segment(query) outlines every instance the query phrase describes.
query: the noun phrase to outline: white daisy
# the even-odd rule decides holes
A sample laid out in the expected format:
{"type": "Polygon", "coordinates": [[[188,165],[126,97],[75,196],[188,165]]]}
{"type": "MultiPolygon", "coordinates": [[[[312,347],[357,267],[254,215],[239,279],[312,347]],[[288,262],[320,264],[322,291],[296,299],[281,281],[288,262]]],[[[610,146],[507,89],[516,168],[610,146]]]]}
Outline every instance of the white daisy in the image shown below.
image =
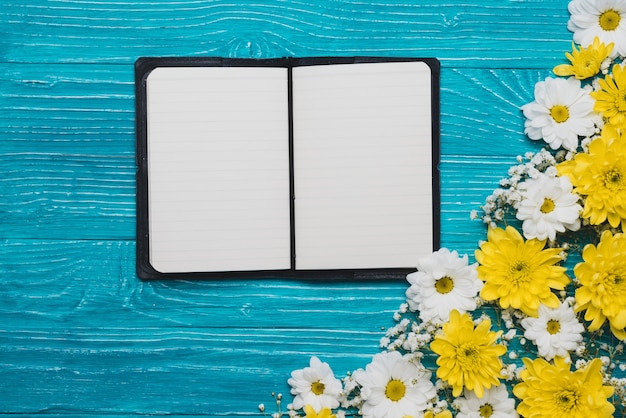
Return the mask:
{"type": "Polygon", "coordinates": [[[568,22],[568,29],[574,33],[573,37],[574,41],[584,47],[586,47],[593,43],[594,38],[597,36],[601,42],[605,44],[614,43],[612,55],[614,57],[619,54],[622,58],[626,56],[626,2],[623,0],[574,0],[569,3],[568,9],[570,13],[570,18],[568,22]]]}
{"type": "Polygon", "coordinates": [[[364,402],[361,410],[363,418],[401,418],[407,416],[420,416],[429,406],[429,400],[436,396],[436,390],[430,379],[431,373],[424,368],[415,356],[403,355],[396,351],[377,353],[365,369],[355,371],[354,378],[361,387],[361,395],[364,402]]]}
{"type": "Polygon", "coordinates": [[[462,313],[476,310],[476,296],[483,286],[483,282],[477,276],[476,264],[469,265],[467,254],[460,258],[456,251],[451,252],[444,247],[427,257],[421,258],[417,264],[418,271],[407,275],[407,280],[411,285],[406,292],[407,301],[411,310],[419,312],[420,319],[424,321],[437,321],[442,323],[447,321],[451,310],[455,309],[462,313]]]}
{"type": "Polygon", "coordinates": [[[483,398],[478,398],[473,391],[469,391],[465,390],[463,396],[456,399],[455,403],[460,410],[456,416],[458,418],[480,418],[484,417],[497,418],[507,418],[518,417],[515,407],[515,400],[509,397],[509,393],[505,385],[500,385],[485,391],[483,398]]]}
{"type": "Polygon", "coordinates": [[[528,339],[532,340],[537,346],[539,355],[548,360],[550,360],[557,356],[565,358],[569,358],[569,352],[576,349],[579,343],[583,339],[582,334],[585,330],[583,326],[577,319],[573,309],[567,302],[563,302],[558,308],[554,309],[541,305],[538,310],[538,318],[529,317],[522,319],[521,323],[525,330],[524,336],[528,339]]]}
{"type": "Polygon", "coordinates": [[[339,406],[339,400],[342,390],[342,384],[340,380],[336,379],[333,372],[328,364],[320,361],[316,356],[310,358],[310,367],[306,367],[292,372],[288,384],[292,387],[291,394],[295,395],[293,402],[293,408],[296,410],[301,409],[306,405],[310,405],[318,412],[325,408],[333,409],[339,406]]]}
{"type": "Polygon", "coordinates": [[[577,231],[580,227],[580,214],[582,207],[578,202],[579,198],[573,191],[572,183],[567,176],[556,177],[541,173],[534,178],[529,179],[519,185],[519,189],[522,194],[522,199],[517,208],[516,218],[523,221],[522,227],[524,235],[527,239],[536,238],[540,240],[550,239],[555,240],[557,231],[561,233],[566,230],[577,231]]]}
{"type": "Polygon", "coordinates": [[[595,102],[590,93],[593,89],[589,86],[581,87],[581,81],[573,77],[567,78],[548,78],[535,84],[534,92],[535,101],[522,106],[523,113],[526,118],[525,125],[525,132],[530,139],[536,140],[543,139],[552,149],[556,150],[561,147],[572,152],[578,148],[579,136],[585,137],[594,134],[596,123],[600,123],[600,116],[593,110],[595,102]]]}

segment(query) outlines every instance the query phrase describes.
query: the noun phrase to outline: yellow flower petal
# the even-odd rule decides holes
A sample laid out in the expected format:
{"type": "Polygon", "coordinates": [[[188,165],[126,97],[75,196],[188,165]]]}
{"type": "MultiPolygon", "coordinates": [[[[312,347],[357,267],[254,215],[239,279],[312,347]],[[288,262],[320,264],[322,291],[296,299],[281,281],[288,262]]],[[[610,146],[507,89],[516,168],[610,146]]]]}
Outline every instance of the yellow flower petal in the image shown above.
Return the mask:
{"type": "Polygon", "coordinates": [[[575,293],[576,311],[585,311],[584,319],[591,322],[587,328],[591,331],[597,330],[608,320],[611,330],[616,337],[622,340],[626,338],[626,276],[626,236],[620,233],[614,235],[609,231],[605,231],[601,236],[600,241],[597,246],[590,244],[585,247],[582,253],[583,261],[575,266],[574,273],[579,280],[580,284],[575,293]]]}
{"type": "Polygon", "coordinates": [[[574,192],[586,198],[581,217],[588,219],[592,225],[599,225],[606,221],[615,228],[622,224],[626,224],[626,161],[623,157],[626,153],[626,141],[622,130],[615,127],[605,126],[600,137],[595,139],[591,142],[587,153],[579,153],[571,160],[557,165],[558,174],[568,176],[574,187],[574,192]]]}
{"type": "Polygon", "coordinates": [[[620,64],[615,64],[612,68],[612,72],[603,79],[599,79],[600,90],[590,93],[593,98],[596,99],[594,110],[603,114],[608,123],[622,129],[626,129],[626,71],[620,64]]]}
{"type": "Polygon", "coordinates": [[[513,388],[513,394],[521,400],[517,408],[519,414],[526,417],[535,416],[561,416],[606,418],[611,417],[615,409],[607,398],[611,397],[614,391],[612,387],[603,385],[600,359],[594,359],[585,368],[570,372],[570,364],[562,358],[556,356],[552,365],[545,360],[540,358],[533,360],[523,359],[525,369],[520,374],[522,381],[513,388]]]}
{"type": "Polygon", "coordinates": [[[479,278],[486,283],[480,293],[481,297],[486,300],[497,300],[501,307],[506,308],[511,307],[521,310],[528,315],[536,317],[540,303],[554,308],[559,305],[559,300],[551,290],[562,290],[571,281],[565,273],[565,268],[554,264],[561,262],[560,249],[545,248],[545,240],[532,239],[525,241],[520,233],[514,228],[509,226],[505,229],[497,228],[491,228],[488,232],[488,241],[482,244],[475,254],[479,265],[477,269],[479,278]]]}
{"type": "Polygon", "coordinates": [[[449,321],[442,326],[442,333],[436,335],[430,347],[438,356],[436,363],[439,366],[437,370],[437,377],[445,381],[452,386],[454,396],[459,396],[465,388],[472,390],[480,399],[484,394],[484,390],[500,384],[502,363],[499,357],[506,353],[506,347],[495,342],[502,332],[490,332],[491,321],[485,320],[475,327],[470,314],[461,314],[456,310],[452,310],[449,321]]]}
{"type": "Polygon", "coordinates": [[[306,404],[304,408],[306,416],[305,418],[336,418],[336,417],[329,408],[323,408],[318,412],[310,405],[306,404]]]}
{"type": "Polygon", "coordinates": [[[578,79],[586,79],[599,73],[603,61],[610,56],[614,45],[613,43],[606,45],[600,42],[599,38],[595,37],[594,41],[586,48],[582,48],[577,49],[575,44],[572,42],[572,53],[565,53],[571,64],[562,64],[555,67],[553,71],[556,75],[563,76],[574,76],[578,79]]]}

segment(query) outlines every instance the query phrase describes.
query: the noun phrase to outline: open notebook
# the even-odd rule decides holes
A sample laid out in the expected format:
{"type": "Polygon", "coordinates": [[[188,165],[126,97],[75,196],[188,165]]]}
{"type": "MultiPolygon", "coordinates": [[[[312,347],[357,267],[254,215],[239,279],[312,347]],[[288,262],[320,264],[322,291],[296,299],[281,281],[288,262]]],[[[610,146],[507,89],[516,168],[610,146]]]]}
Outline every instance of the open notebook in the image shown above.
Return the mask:
{"type": "Polygon", "coordinates": [[[136,64],[137,122],[137,271],[140,278],[191,277],[401,277],[415,268],[417,259],[438,247],[439,215],[438,139],[439,131],[439,65],[435,59],[340,58],[269,59],[265,60],[202,58],[140,58],[136,64]]]}

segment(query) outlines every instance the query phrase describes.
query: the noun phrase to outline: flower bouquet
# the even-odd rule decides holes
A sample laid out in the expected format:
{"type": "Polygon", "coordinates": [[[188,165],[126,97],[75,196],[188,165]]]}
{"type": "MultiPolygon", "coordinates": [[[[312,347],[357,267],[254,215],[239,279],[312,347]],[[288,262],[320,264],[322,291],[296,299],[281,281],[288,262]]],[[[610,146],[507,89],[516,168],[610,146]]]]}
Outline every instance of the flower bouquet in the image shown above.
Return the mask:
{"type": "MultiPolygon", "coordinates": [[[[487,224],[486,240],[479,242],[471,265],[468,256],[443,248],[420,260],[414,273],[409,274],[405,300],[394,315],[395,325],[387,330],[380,343],[383,350],[364,367],[338,380],[330,366],[313,356],[308,367],[293,371],[288,381],[293,399],[285,412],[293,417],[326,418],[356,415],[364,418],[447,417],[607,417],[626,414],[626,365],[623,342],[626,338],[626,135],[626,0],[571,0],[568,29],[573,32],[572,51],[564,54],[569,62],[555,66],[553,76],[535,84],[534,101],[522,106],[527,137],[547,143],[542,151],[521,156],[482,207],[471,215],[487,224]]],[[[278,408],[274,418],[280,418],[282,395],[275,395],[278,408]]]]}

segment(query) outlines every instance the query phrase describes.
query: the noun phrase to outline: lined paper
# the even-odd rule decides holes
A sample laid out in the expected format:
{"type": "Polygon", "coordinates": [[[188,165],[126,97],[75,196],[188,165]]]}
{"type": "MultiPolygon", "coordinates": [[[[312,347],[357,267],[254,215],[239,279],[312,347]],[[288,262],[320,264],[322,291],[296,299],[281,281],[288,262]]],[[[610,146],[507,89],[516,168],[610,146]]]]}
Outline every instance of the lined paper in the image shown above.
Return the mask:
{"type": "Polygon", "coordinates": [[[147,127],[149,235],[150,263],[160,273],[239,271],[289,269],[291,264],[290,239],[288,84],[286,68],[255,67],[160,67],[149,73],[146,84],[147,108],[147,127]]]}
{"type": "Polygon", "coordinates": [[[293,67],[293,97],[296,269],[345,269],[414,267],[419,256],[432,252],[433,233],[432,194],[432,129],[431,70],[424,62],[378,63],[293,67]]]}
{"type": "Polygon", "coordinates": [[[140,259],[149,264],[140,271],[147,277],[191,273],[220,277],[220,273],[257,277],[261,275],[302,276],[325,271],[348,277],[357,274],[397,274],[414,269],[419,258],[430,253],[438,239],[436,228],[438,204],[436,168],[438,115],[433,85],[438,85],[438,65],[427,60],[377,60],[365,63],[332,62],[320,59],[279,59],[247,64],[245,60],[205,61],[145,61],[146,70],[138,72],[145,94],[139,95],[146,118],[138,137],[142,178],[138,232],[140,259]]]}

